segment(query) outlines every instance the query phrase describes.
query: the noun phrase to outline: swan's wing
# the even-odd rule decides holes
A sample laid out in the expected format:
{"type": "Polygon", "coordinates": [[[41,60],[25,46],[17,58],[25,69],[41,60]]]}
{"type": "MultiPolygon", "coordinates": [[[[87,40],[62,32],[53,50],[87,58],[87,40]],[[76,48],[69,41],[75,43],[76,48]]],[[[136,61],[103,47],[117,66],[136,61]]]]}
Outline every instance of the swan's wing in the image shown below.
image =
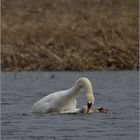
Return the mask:
{"type": "Polygon", "coordinates": [[[69,94],[69,90],[64,90],[66,91],[61,91],[50,94],[41,99],[34,104],[33,109],[34,112],[40,112],[44,113],[54,111],[59,112],[63,111],[61,112],[75,112],[76,107],[77,103],[76,99],[74,97],[70,97],[69,94]]]}
{"type": "Polygon", "coordinates": [[[80,113],[80,108],[74,108],[76,109],[72,110],[60,111],[60,113],[66,113],[75,114],[80,113]]]}
{"type": "MultiPolygon", "coordinates": [[[[77,108],[76,109],[77,102],[75,98],[74,100],[70,100],[72,101],[67,104],[67,110],[66,108],[61,110],[60,109],[60,113],[79,113],[79,110],[81,109],[77,108]]],[[[66,107],[66,106],[65,105],[65,107],[66,107]]]]}
{"type": "Polygon", "coordinates": [[[38,102],[36,103],[32,106],[32,112],[35,113],[44,113],[49,112],[50,108],[49,104],[47,103],[41,104],[43,103],[38,102]]]}

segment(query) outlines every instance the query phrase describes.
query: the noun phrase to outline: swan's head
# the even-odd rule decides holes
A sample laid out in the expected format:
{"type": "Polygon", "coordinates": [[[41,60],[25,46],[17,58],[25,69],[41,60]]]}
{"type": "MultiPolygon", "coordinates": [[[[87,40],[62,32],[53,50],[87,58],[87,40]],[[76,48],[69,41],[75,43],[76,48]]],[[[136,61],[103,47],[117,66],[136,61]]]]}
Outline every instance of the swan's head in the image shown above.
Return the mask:
{"type": "Polygon", "coordinates": [[[89,113],[91,109],[94,102],[94,97],[93,92],[92,85],[89,79],[88,79],[84,77],[83,77],[78,80],[78,84],[80,88],[84,88],[86,92],[87,104],[87,113],[89,113]]]}
{"type": "Polygon", "coordinates": [[[87,113],[88,113],[92,110],[92,106],[94,102],[94,98],[93,93],[87,93],[87,113]]]}
{"type": "Polygon", "coordinates": [[[93,108],[91,107],[92,108],[88,111],[86,110],[88,110],[87,106],[82,106],[80,109],[80,113],[93,113],[93,108]]]}

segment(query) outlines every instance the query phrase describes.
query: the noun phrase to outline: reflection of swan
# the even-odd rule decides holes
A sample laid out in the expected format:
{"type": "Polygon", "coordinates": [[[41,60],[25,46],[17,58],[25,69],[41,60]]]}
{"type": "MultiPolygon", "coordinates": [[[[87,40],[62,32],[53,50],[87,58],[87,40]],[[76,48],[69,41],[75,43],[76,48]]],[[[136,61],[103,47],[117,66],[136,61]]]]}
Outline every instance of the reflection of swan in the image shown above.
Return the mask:
{"type": "Polygon", "coordinates": [[[76,107],[76,98],[79,93],[81,88],[84,88],[86,92],[87,104],[87,113],[90,112],[93,102],[94,104],[94,99],[92,87],[91,83],[88,79],[83,77],[76,81],[72,88],[65,90],[53,93],[47,96],[46,96],[35,103],[32,108],[32,112],[41,113],[55,112],[66,113],[73,113],[78,112],[81,110],[77,108],[76,107]]]}

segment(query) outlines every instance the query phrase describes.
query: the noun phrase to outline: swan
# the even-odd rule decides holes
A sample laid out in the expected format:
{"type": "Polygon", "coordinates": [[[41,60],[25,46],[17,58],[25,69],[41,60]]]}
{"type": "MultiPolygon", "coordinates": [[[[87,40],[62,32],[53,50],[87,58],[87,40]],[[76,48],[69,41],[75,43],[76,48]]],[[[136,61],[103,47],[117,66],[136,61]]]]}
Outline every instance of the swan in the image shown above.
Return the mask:
{"type": "Polygon", "coordinates": [[[70,89],[61,91],[55,92],[44,97],[38,101],[34,104],[33,104],[32,108],[32,112],[35,113],[47,113],[52,112],[67,113],[71,113],[84,112],[86,109],[86,113],[88,113],[92,112],[92,106],[94,102],[94,96],[91,82],[90,81],[90,80],[85,77],[80,77],[82,78],[78,79],[70,89]],[[87,109],[83,108],[82,109],[76,108],[77,101],[76,100],[77,95],[80,93],[80,89],[83,88],[84,88],[86,92],[87,105],[87,109]]]}

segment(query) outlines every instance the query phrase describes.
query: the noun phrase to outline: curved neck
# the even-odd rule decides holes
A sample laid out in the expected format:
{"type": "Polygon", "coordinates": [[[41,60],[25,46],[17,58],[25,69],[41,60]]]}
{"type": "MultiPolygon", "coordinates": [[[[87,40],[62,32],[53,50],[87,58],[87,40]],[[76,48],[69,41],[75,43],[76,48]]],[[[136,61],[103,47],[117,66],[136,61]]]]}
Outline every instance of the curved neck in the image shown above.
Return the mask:
{"type": "Polygon", "coordinates": [[[79,94],[81,88],[84,88],[86,92],[87,101],[90,102],[94,102],[94,98],[93,93],[91,82],[86,78],[81,78],[77,80],[71,89],[71,93],[74,97],[74,94],[76,97],[78,93],[79,94]]]}

